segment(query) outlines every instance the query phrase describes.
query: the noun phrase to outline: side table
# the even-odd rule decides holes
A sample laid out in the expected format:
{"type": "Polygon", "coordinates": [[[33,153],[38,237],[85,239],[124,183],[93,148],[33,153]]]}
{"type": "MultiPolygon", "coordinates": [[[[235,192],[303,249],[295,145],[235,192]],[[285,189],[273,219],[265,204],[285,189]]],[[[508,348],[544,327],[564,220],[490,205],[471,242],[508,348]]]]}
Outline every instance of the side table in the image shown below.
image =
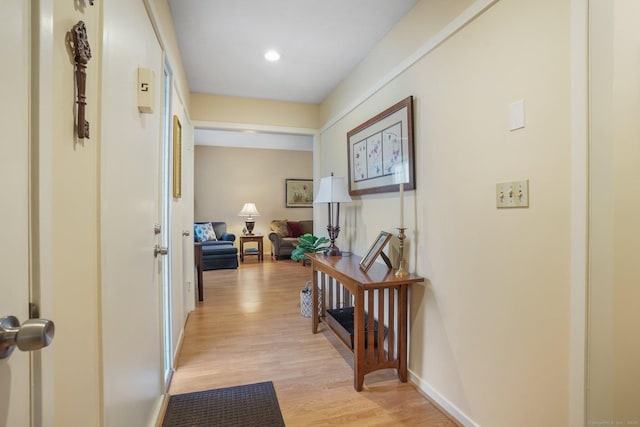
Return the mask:
{"type": "Polygon", "coordinates": [[[240,238],[240,259],[243,263],[245,255],[257,255],[259,263],[263,261],[263,235],[241,235],[240,238]],[[245,251],[244,245],[249,242],[257,242],[257,250],[254,248],[250,248],[245,251]]]}

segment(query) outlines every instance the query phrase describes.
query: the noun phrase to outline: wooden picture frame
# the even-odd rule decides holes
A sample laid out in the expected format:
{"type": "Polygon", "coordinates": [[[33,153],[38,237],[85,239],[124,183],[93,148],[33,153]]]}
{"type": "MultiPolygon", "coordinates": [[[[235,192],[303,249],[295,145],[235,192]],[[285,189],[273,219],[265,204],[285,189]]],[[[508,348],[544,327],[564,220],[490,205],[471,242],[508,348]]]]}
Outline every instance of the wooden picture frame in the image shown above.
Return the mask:
{"type": "Polygon", "coordinates": [[[182,184],[181,180],[182,176],[182,130],[180,121],[178,117],[174,115],[173,118],[173,186],[173,198],[181,198],[181,194],[182,184]]]}
{"type": "MultiPolygon", "coordinates": [[[[360,262],[360,267],[364,272],[368,271],[382,251],[391,238],[393,234],[383,231],[381,231],[360,262]]],[[[384,262],[388,265],[387,261],[384,262]]]]}
{"type": "Polygon", "coordinates": [[[409,96],[355,128],[347,133],[348,166],[349,180],[349,192],[351,196],[358,195],[399,191],[399,184],[404,183],[404,190],[415,190],[414,149],[413,109],[413,97],[409,96]]]}
{"type": "Polygon", "coordinates": [[[313,207],[314,194],[313,183],[313,179],[285,179],[285,200],[286,208],[309,208],[313,207]]]}

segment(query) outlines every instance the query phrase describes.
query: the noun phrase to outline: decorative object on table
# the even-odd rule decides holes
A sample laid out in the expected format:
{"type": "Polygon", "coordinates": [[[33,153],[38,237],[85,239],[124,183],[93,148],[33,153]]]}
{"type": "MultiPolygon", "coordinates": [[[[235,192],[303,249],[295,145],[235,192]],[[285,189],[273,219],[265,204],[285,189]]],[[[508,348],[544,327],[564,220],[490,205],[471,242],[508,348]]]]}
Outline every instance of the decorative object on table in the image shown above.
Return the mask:
{"type": "Polygon", "coordinates": [[[398,189],[395,175],[399,166],[408,171],[408,179],[405,185],[406,190],[415,189],[413,119],[413,97],[409,96],[376,116],[347,133],[348,152],[349,194],[355,195],[390,192],[394,192],[398,189]]]}
{"type": "Polygon", "coordinates": [[[182,156],[181,158],[182,150],[182,133],[181,124],[178,116],[174,115],[173,118],[173,189],[173,198],[181,198],[181,176],[182,156]]]}
{"type": "Polygon", "coordinates": [[[296,261],[301,260],[307,260],[306,253],[314,253],[323,251],[327,249],[327,245],[330,241],[325,237],[318,237],[308,233],[298,237],[298,244],[293,250],[291,254],[291,259],[296,261]]]}
{"type": "MultiPolygon", "coordinates": [[[[388,243],[392,236],[392,234],[384,231],[381,231],[360,262],[360,267],[364,272],[368,271],[375,261],[376,257],[381,254],[384,247],[388,243]]],[[[385,254],[384,259],[386,264],[390,268],[390,263],[385,254]]]]}
{"type": "Polygon", "coordinates": [[[311,208],[313,204],[313,179],[285,179],[285,202],[287,208],[311,208]]]}
{"type": "Polygon", "coordinates": [[[91,51],[87,36],[85,22],[79,21],[72,29],[70,34],[74,56],[75,66],[76,64],[75,76],[77,96],[77,122],[76,127],[78,139],[89,139],[89,134],[90,124],[85,118],[86,94],[86,69],[89,59],[91,59],[91,51]]]}
{"type": "Polygon", "coordinates": [[[396,174],[396,178],[399,182],[400,217],[400,224],[398,237],[399,241],[399,251],[398,268],[395,274],[396,277],[406,277],[408,273],[405,268],[404,251],[405,230],[407,229],[404,225],[404,193],[405,183],[407,180],[406,173],[406,169],[398,168],[398,173],[396,174]]]}
{"type": "Polygon", "coordinates": [[[405,268],[404,251],[404,246],[405,232],[406,228],[398,228],[399,232],[398,236],[399,242],[399,253],[398,268],[394,275],[397,277],[407,277],[408,273],[405,268]]]}
{"type": "Polygon", "coordinates": [[[340,229],[339,225],[340,203],[351,202],[352,200],[346,190],[345,178],[341,177],[335,177],[332,172],[331,176],[322,178],[320,184],[317,196],[313,204],[322,203],[328,203],[328,223],[327,228],[329,235],[330,245],[325,254],[332,256],[337,256],[341,255],[339,248],[334,244],[339,234],[340,229]]]}
{"type": "Polygon", "coordinates": [[[245,224],[248,234],[249,235],[253,235],[253,230],[255,225],[255,221],[253,217],[261,216],[257,209],[254,203],[248,202],[250,203],[245,203],[242,209],[237,216],[247,217],[245,219],[245,224]]]}

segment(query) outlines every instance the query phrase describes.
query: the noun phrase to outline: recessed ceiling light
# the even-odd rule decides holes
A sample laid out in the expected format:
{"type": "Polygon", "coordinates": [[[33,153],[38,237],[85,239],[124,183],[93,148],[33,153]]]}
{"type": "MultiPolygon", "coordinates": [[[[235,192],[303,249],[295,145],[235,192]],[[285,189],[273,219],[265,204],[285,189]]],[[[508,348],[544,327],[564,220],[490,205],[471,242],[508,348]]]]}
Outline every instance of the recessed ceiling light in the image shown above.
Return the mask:
{"type": "Polygon", "coordinates": [[[280,55],[277,51],[273,50],[270,50],[266,52],[264,56],[267,61],[273,62],[277,61],[280,59],[280,55]]]}

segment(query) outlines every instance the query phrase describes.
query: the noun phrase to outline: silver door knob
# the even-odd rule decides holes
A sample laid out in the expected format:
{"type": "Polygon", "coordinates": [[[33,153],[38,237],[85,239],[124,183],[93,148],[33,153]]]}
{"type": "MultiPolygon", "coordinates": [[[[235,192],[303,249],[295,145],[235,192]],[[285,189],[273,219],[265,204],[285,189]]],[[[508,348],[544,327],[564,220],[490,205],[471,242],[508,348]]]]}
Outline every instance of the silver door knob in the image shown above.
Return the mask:
{"type": "Polygon", "coordinates": [[[190,236],[190,231],[188,230],[184,230],[182,233],[183,236],[190,236]]]}
{"type": "Polygon", "coordinates": [[[167,255],[168,253],[168,248],[166,247],[160,247],[157,243],[154,247],[154,257],[156,257],[159,255],[167,255]]]}
{"type": "Polygon", "coordinates": [[[0,359],[8,358],[11,355],[16,346],[22,351],[32,351],[40,349],[49,345],[53,339],[55,331],[55,326],[52,321],[44,319],[30,319],[26,321],[21,325],[17,318],[13,316],[7,316],[0,319],[0,359]]]}

